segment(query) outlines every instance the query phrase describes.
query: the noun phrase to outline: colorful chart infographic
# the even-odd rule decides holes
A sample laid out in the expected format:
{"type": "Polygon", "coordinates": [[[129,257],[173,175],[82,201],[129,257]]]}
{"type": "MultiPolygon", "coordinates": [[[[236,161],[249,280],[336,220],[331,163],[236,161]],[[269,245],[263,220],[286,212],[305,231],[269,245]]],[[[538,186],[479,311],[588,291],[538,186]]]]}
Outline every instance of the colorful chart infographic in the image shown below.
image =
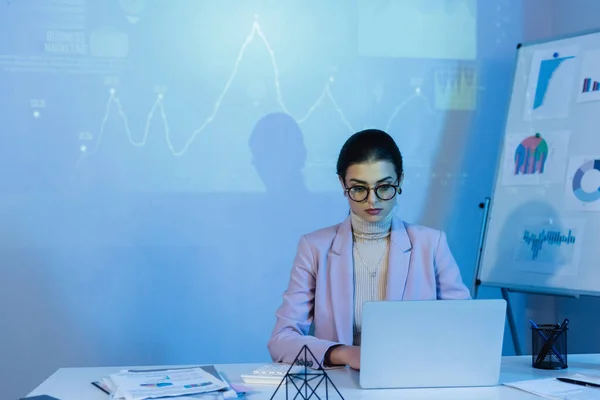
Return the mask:
{"type": "Polygon", "coordinates": [[[543,173],[545,164],[548,156],[548,144],[538,132],[534,136],[526,137],[517,147],[515,154],[515,174],[526,174],[543,173]]]}
{"type": "Polygon", "coordinates": [[[524,118],[528,121],[542,119],[564,118],[568,116],[571,102],[570,97],[565,95],[573,85],[577,64],[578,54],[577,47],[571,46],[560,49],[560,51],[552,50],[539,51],[534,54],[529,77],[528,97],[524,111],[524,118]]]}
{"type": "Polygon", "coordinates": [[[508,185],[532,185],[556,183],[563,182],[568,159],[567,150],[571,133],[567,131],[543,133],[537,132],[532,135],[522,134],[507,135],[505,142],[505,147],[507,151],[504,156],[503,167],[503,184],[508,185]]]}
{"type": "Polygon", "coordinates": [[[568,179],[566,183],[566,189],[565,189],[567,200],[572,209],[587,211],[600,211],[600,156],[591,158],[583,157],[573,157],[570,162],[568,179]]]}

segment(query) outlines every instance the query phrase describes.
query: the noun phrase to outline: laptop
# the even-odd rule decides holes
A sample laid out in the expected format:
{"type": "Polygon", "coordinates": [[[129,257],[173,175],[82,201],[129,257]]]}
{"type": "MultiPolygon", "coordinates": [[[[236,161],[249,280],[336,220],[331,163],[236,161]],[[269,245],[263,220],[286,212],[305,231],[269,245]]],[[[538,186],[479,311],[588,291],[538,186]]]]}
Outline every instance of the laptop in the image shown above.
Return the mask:
{"type": "Polygon", "coordinates": [[[446,300],[366,302],[363,306],[359,384],[363,389],[496,386],[499,382],[506,313],[506,301],[502,299],[446,300]]]}

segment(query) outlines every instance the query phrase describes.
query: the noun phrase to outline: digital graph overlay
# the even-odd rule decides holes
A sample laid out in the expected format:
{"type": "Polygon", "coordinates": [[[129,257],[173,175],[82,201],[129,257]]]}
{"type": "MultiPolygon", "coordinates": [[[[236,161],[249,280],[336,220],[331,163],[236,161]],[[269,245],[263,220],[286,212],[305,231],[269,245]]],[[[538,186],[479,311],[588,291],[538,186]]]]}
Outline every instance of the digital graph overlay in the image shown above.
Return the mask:
{"type": "Polygon", "coordinates": [[[475,110],[477,106],[478,80],[477,70],[473,67],[461,67],[454,71],[436,71],[434,75],[435,89],[435,105],[436,109],[445,110],[475,110]]]}
{"type": "Polygon", "coordinates": [[[572,182],[572,187],[573,193],[577,199],[585,203],[595,202],[600,200],[600,183],[597,189],[592,191],[586,191],[582,186],[583,179],[586,174],[595,171],[600,174],[600,159],[596,159],[587,161],[576,170],[572,182]]]}
{"type": "Polygon", "coordinates": [[[526,138],[517,146],[514,157],[515,166],[514,173],[515,175],[524,174],[543,174],[545,165],[548,155],[548,144],[538,132],[534,136],[530,136],[526,138]]]}
{"type": "MultiPolygon", "coordinates": [[[[123,122],[126,134],[131,145],[135,147],[144,147],[147,141],[151,124],[157,113],[160,117],[165,131],[166,141],[173,156],[180,157],[185,154],[196,139],[214,120],[219,112],[221,105],[238,73],[239,68],[248,47],[257,37],[267,49],[275,77],[274,82],[278,104],[283,112],[292,115],[285,103],[281,92],[280,75],[275,54],[267,38],[262,31],[258,21],[258,16],[256,16],[250,33],[246,38],[237,56],[232,72],[223,89],[212,107],[212,112],[198,128],[194,130],[180,149],[176,149],[170,136],[172,136],[164,106],[164,93],[159,92],[146,118],[145,129],[141,139],[135,139],[130,128],[127,116],[118,96],[116,88],[110,88],[108,101],[106,105],[105,111],[95,144],[91,150],[86,146],[80,146],[81,152],[78,163],[96,152],[100,146],[105,133],[105,126],[114,107],[123,122]]],[[[316,100],[302,117],[293,117],[300,124],[306,122],[316,110],[323,104],[325,100],[329,100],[341,121],[348,128],[349,134],[357,131],[348,120],[332,93],[330,88],[335,79],[331,76],[316,100]]],[[[390,116],[386,128],[390,127],[402,109],[410,103],[417,100],[423,101],[428,112],[434,114],[435,112],[429,100],[421,94],[420,88],[416,88],[414,93],[398,105],[390,116]]]]}
{"type": "Polygon", "coordinates": [[[562,63],[566,61],[574,58],[574,56],[567,56],[561,57],[558,52],[555,52],[552,58],[543,60],[541,61],[536,86],[533,108],[534,110],[539,108],[544,104],[550,83],[555,73],[562,63]]]}
{"type": "Polygon", "coordinates": [[[522,240],[528,246],[531,254],[531,260],[537,260],[543,250],[544,252],[544,244],[551,246],[565,246],[574,245],[576,241],[576,237],[570,229],[565,234],[557,230],[544,230],[536,233],[525,229],[522,240]]]}

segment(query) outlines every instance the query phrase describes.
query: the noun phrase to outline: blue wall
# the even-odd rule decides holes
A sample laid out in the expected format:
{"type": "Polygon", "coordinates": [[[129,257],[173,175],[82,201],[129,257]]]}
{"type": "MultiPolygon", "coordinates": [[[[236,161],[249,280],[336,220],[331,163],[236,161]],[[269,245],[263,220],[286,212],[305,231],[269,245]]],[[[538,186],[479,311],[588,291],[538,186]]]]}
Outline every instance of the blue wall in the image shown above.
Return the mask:
{"type": "MultiPolygon", "coordinates": [[[[348,211],[333,171],[339,147],[351,132],[368,126],[389,129],[406,157],[406,182],[397,212],[405,219],[445,230],[467,285],[472,283],[481,222],[480,201],[490,194],[511,81],[515,45],[548,21],[547,16],[533,18],[521,1],[423,0],[416,6],[410,1],[229,1],[98,2],[74,0],[69,7],[42,0],[33,5],[15,1],[0,4],[0,33],[12,39],[0,45],[1,116],[0,155],[0,277],[0,374],[14,385],[0,389],[2,399],[24,395],[59,367],[77,366],[268,361],[267,343],[300,234],[340,221],[348,211]],[[443,26],[464,30],[451,36],[443,26]]],[[[498,291],[485,289],[481,296],[498,297],[498,291]]],[[[527,298],[518,298],[519,310],[525,310],[527,298]]],[[[509,340],[504,354],[513,354],[509,340]]]]}

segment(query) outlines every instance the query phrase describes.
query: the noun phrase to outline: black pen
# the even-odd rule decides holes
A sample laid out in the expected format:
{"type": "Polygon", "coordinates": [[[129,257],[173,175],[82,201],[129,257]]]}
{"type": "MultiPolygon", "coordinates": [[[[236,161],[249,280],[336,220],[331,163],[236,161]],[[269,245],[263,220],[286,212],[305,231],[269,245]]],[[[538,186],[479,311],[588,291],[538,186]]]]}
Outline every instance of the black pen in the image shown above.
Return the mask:
{"type": "Polygon", "coordinates": [[[111,394],[108,390],[103,387],[99,382],[98,382],[95,381],[90,383],[105,393],[109,395],[111,394]]]}
{"type": "Polygon", "coordinates": [[[569,378],[558,377],[556,379],[563,382],[577,385],[581,386],[590,387],[600,388],[600,384],[593,383],[569,378]]]}

